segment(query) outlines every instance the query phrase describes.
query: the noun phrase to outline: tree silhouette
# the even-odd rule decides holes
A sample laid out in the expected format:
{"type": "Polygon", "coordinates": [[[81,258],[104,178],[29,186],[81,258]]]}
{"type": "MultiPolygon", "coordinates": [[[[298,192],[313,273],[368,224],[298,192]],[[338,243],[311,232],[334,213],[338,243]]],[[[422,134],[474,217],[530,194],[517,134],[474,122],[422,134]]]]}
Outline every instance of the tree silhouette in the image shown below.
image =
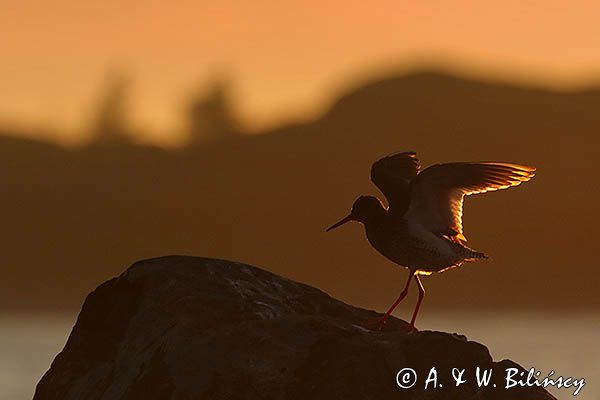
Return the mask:
{"type": "Polygon", "coordinates": [[[221,79],[213,81],[208,91],[192,96],[186,109],[190,141],[193,144],[199,144],[209,141],[213,141],[231,137],[239,133],[239,129],[231,108],[231,100],[229,86],[227,82],[221,79]]]}
{"type": "Polygon", "coordinates": [[[127,119],[127,105],[130,87],[130,80],[125,74],[113,74],[109,76],[108,83],[99,101],[97,110],[92,121],[91,130],[93,141],[97,143],[127,143],[131,142],[131,131],[127,119]]]}

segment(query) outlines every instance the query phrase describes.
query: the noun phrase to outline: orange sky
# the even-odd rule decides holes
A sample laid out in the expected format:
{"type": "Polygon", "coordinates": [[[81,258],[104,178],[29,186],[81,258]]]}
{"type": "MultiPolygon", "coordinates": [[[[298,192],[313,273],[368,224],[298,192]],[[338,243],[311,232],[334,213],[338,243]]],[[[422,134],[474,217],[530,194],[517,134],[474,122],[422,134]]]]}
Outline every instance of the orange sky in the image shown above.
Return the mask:
{"type": "Polygon", "coordinates": [[[21,126],[50,126],[61,132],[59,139],[70,143],[79,139],[109,70],[126,70],[133,76],[132,121],[146,131],[151,140],[173,144],[179,137],[182,100],[217,71],[226,71],[234,83],[237,107],[245,122],[256,128],[271,125],[282,119],[318,112],[334,92],[350,81],[378,70],[410,65],[419,60],[441,59],[473,71],[540,81],[554,85],[569,85],[596,78],[600,65],[600,1],[490,1],[443,0],[435,1],[347,1],[307,0],[300,2],[274,0],[196,1],[107,0],[100,2],[73,0],[1,0],[0,5],[0,89],[0,121],[21,126]]]}

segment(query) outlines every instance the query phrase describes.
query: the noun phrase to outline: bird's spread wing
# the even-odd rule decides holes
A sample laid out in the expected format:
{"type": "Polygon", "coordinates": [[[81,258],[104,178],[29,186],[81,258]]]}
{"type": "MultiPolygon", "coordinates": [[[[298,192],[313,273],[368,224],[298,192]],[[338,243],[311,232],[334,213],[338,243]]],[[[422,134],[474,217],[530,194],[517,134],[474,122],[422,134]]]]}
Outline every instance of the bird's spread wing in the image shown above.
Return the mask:
{"type": "Polygon", "coordinates": [[[410,189],[410,204],[405,217],[418,223],[438,235],[445,235],[465,241],[462,228],[463,198],[468,195],[488,192],[515,186],[529,180],[534,176],[535,168],[515,164],[491,162],[456,163],[440,164],[429,167],[422,172],[412,181],[410,189]]]}
{"type": "Polygon", "coordinates": [[[415,152],[403,152],[390,155],[381,159],[374,163],[371,169],[371,181],[378,187],[388,200],[390,211],[398,215],[402,215],[407,210],[409,203],[409,199],[410,181],[416,177],[420,168],[420,164],[415,152]]]}

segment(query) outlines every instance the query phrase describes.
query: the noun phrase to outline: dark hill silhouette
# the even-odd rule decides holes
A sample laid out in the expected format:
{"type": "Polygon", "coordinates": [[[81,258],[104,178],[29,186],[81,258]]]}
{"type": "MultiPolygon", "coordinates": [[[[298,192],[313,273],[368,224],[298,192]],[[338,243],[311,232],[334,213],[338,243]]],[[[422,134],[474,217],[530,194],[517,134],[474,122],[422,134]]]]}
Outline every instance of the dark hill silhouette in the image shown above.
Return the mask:
{"type": "Polygon", "coordinates": [[[87,292],[132,260],[168,253],[199,254],[263,265],[274,272],[318,286],[342,299],[364,307],[384,308],[400,289],[407,273],[378,256],[367,244],[359,226],[346,227],[333,236],[323,230],[345,214],[357,194],[378,194],[368,178],[371,161],[394,150],[417,150],[424,165],[453,160],[501,160],[537,165],[538,175],[533,182],[519,190],[510,190],[467,199],[464,223],[469,244],[489,254],[494,261],[470,265],[448,273],[441,279],[434,275],[425,280],[430,293],[423,307],[463,306],[468,307],[599,307],[600,301],[594,290],[600,274],[595,264],[595,241],[600,227],[596,210],[600,195],[594,188],[597,173],[600,91],[561,92],[482,82],[430,72],[388,78],[363,85],[341,97],[322,117],[310,123],[290,125],[255,136],[236,136],[225,140],[175,151],[121,144],[70,150],[49,145],[5,139],[0,141],[1,251],[0,308],[76,307],[87,292]]]}

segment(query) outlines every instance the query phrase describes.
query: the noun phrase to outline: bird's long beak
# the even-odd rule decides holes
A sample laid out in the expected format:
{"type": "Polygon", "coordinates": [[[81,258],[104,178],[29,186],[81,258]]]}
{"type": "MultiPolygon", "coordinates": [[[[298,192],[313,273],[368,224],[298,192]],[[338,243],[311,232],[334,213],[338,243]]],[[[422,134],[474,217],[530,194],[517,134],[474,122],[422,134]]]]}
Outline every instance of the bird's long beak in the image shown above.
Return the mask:
{"type": "Polygon", "coordinates": [[[353,218],[351,214],[349,215],[333,225],[329,227],[326,231],[327,232],[336,228],[344,224],[353,220],[353,218]]]}

